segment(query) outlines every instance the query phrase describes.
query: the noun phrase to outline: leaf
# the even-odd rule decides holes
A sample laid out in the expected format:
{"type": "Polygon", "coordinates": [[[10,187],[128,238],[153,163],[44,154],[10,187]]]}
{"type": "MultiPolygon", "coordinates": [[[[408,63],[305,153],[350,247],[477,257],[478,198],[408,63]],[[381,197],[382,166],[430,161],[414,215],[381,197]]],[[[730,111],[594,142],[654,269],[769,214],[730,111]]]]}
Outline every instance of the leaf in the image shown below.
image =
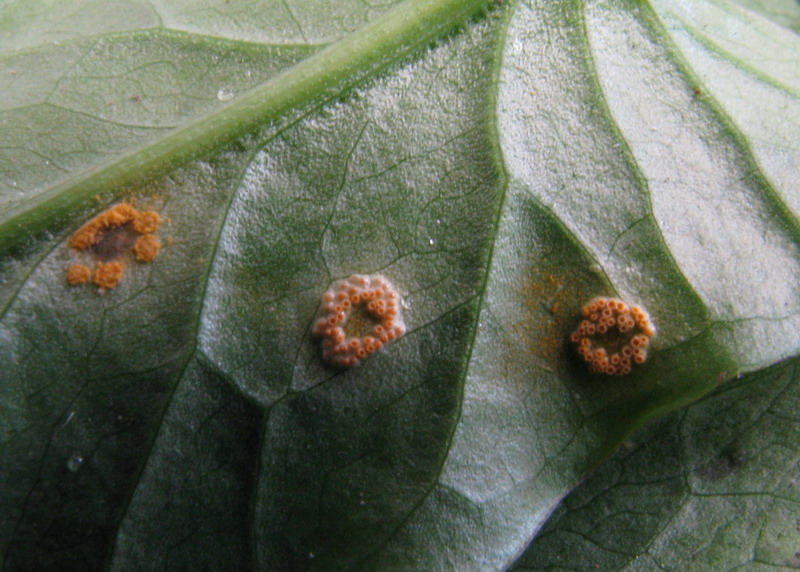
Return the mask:
{"type": "Polygon", "coordinates": [[[797,471],[800,460],[800,427],[796,412],[800,390],[797,359],[728,383],[696,404],[658,420],[628,440],[618,453],[569,496],[514,568],[518,570],[584,568],[642,570],[657,568],[730,570],[739,567],[798,568],[797,528],[800,524],[797,471]]]}
{"type": "Polygon", "coordinates": [[[780,0],[776,1],[756,0],[737,0],[737,3],[756,12],[760,12],[774,21],[795,31],[800,31],[800,5],[794,0],[780,0]]]}
{"type": "Polygon", "coordinates": [[[744,20],[771,42],[768,53],[797,54],[798,36],[748,10],[697,1],[691,10],[623,1],[501,4],[476,15],[483,2],[413,0],[367,10],[364,4],[308,2],[127,4],[117,13],[92,4],[65,13],[42,2],[8,3],[0,13],[0,28],[7,32],[0,73],[3,121],[0,245],[2,479],[0,543],[5,568],[156,569],[502,568],[512,562],[568,490],[645,420],[696,400],[738,372],[755,371],[798,353],[798,210],[797,69],[764,58],[755,39],[738,44],[721,32],[744,20]],[[408,334],[358,367],[342,372],[325,367],[311,332],[325,289],[353,273],[384,273],[403,294],[408,334]],[[162,213],[164,249],[154,263],[130,265],[117,289],[66,286],[70,234],[103,208],[125,198],[162,213]],[[590,375],[565,343],[587,299],[615,293],[645,305],[659,328],[650,361],[625,380],[590,375]]]}

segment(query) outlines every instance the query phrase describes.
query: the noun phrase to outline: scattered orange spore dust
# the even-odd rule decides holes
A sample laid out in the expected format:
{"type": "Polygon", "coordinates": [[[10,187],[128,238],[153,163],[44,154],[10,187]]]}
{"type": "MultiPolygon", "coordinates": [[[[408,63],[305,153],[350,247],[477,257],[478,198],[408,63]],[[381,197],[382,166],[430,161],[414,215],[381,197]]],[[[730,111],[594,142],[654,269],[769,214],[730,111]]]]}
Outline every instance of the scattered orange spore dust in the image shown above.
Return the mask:
{"type": "Polygon", "coordinates": [[[582,310],[583,319],[577,329],[571,334],[570,339],[576,346],[578,352],[587,363],[592,372],[613,375],[624,375],[631,372],[634,365],[646,362],[650,342],[656,331],[648,314],[641,306],[627,304],[617,298],[597,297],[586,304],[582,310]]]}
{"type": "Polygon", "coordinates": [[[579,282],[578,278],[560,269],[562,273],[558,275],[543,271],[538,266],[531,269],[514,293],[522,308],[507,325],[502,363],[504,368],[512,368],[516,364],[528,362],[529,356],[535,356],[545,362],[550,369],[557,369],[565,361],[564,340],[573,325],[568,321],[579,282]],[[524,352],[524,356],[518,355],[520,351],[524,352]]]}
{"type": "Polygon", "coordinates": [[[91,281],[103,291],[115,288],[124,277],[126,265],[132,258],[140,262],[152,262],[158,255],[162,245],[155,233],[163,222],[159,213],[151,210],[139,211],[131,203],[119,203],[98,214],[74,233],[68,243],[71,248],[77,251],[94,264],[94,270],[85,264],[72,264],[67,271],[67,282],[71,285],[83,284],[91,281]]]}
{"type": "Polygon", "coordinates": [[[323,294],[324,314],[317,322],[314,329],[314,335],[322,338],[323,360],[333,366],[347,368],[354,366],[374,353],[385,347],[405,334],[406,328],[401,316],[400,303],[400,296],[390,282],[380,275],[353,275],[339,282],[332,288],[323,294]]]}
{"type": "Polygon", "coordinates": [[[85,283],[90,281],[92,277],[92,272],[90,268],[82,264],[73,264],[68,268],[67,275],[67,282],[71,285],[76,285],[85,283]]]}

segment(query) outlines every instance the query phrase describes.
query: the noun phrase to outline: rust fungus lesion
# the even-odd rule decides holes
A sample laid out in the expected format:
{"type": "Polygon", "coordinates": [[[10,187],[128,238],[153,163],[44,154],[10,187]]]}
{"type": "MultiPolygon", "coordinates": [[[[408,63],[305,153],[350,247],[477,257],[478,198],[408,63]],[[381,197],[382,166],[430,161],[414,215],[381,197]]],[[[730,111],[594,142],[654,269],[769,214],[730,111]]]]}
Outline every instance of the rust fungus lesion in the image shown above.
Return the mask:
{"type": "Polygon", "coordinates": [[[151,262],[157,258],[162,245],[156,234],[163,221],[159,213],[153,210],[139,210],[130,203],[119,203],[100,213],[85,224],[73,234],[68,243],[73,252],[74,257],[80,257],[80,261],[73,264],[67,269],[66,280],[69,285],[77,285],[91,282],[102,291],[113,289],[123,280],[128,263],[134,260],[144,263],[151,262]]]}
{"type": "Polygon", "coordinates": [[[115,288],[121,281],[124,276],[124,272],[125,268],[124,264],[118,261],[114,261],[105,263],[101,262],[96,265],[93,279],[93,283],[102,289],[106,290],[115,288]]]}
{"type": "Polygon", "coordinates": [[[152,234],[146,234],[138,238],[133,246],[132,251],[138,261],[143,262],[152,262],[158,255],[161,248],[161,244],[158,238],[152,234]]]}
{"type": "Polygon", "coordinates": [[[628,304],[616,298],[598,297],[586,304],[582,310],[583,319],[576,330],[571,334],[570,339],[576,346],[578,352],[587,364],[592,372],[613,375],[624,375],[630,373],[636,364],[642,364],[647,360],[650,343],[656,332],[655,327],[648,314],[641,306],[628,304]]]}
{"type": "Polygon", "coordinates": [[[70,285],[76,285],[85,283],[90,281],[92,277],[92,271],[87,265],[77,263],[79,264],[74,264],[69,267],[67,273],[67,280],[70,285]]]}
{"type": "Polygon", "coordinates": [[[558,275],[534,266],[514,290],[522,310],[514,314],[514,319],[508,322],[506,330],[509,335],[505,336],[504,351],[511,352],[504,360],[507,364],[517,361],[519,357],[515,352],[524,351],[526,356],[535,356],[542,361],[549,370],[556,370],[565,359],[564,339],[572,327],[572,316],[576,309],[574,301],[577,294],[576,289],[580,279],[567,268],[559,269],[558,275]]]}
{"type": "Polygon", "coordinates": [[[322,299],[325,316],[319,318],[314,329],[315,336],[322,338],[323,360],[334,367],[347,368],[355,366],[374,353],[379,351],[405,334],[406,328],[401,315],[400,296],[390,282],[380,275],[358,275],[354,274],[324,293],[322,299]]]}

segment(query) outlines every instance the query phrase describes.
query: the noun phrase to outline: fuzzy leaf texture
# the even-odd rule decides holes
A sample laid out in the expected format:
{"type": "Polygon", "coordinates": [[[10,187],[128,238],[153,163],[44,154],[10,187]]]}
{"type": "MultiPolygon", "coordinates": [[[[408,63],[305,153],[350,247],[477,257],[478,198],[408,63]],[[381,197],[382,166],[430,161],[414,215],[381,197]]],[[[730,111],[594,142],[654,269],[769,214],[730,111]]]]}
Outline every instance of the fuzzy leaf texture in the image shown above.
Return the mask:
{"type": "Polygon", "coordinates": [[[521,567],[686,568],[689,564],[798,566],[793,531],[799,518],[796,356],[800,353],[800,9],[795,2],[582,0],[495,2],[476,0],[94,1],[10,0],[0,9],[0,570],[331,570],[485,570],[521,567]],[[401,293],[407,334],[350,370],[326,367],[313,332],[324,291],[352,273],[385,275],[401,293]],[[100,249],[76,254],[69,237],[97,213],[123,200],[160,213],[162,250],[152,263],[130,261],[118,287],[102,292],[90,284],[68,286],[65,276],[76,257],[107,257],[100,249]],[[605,294],[645,306],[657,326],[648,361],[623,378],[591,374],[568,342],[585,302],[605,294]],[[525,551],[562,499],[599,464],[599,472],[570,496],[543,534],[525,551]],[[627,441],[645,421],[668,414],[627,441]],[[755,524],[736,518],[751,510],[755,524]]]}

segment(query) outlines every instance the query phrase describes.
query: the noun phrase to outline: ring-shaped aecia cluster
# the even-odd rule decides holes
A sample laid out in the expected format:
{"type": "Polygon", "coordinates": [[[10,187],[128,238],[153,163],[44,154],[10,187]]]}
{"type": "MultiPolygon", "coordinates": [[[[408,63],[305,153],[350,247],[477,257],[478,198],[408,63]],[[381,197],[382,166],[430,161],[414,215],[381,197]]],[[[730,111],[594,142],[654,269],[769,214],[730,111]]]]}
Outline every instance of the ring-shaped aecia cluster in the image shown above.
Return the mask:
{"type": "Polygon", "coordinates": [[[406,328],[402,319],[399,294],[388,280],[381,275],[354,275],[340,281],[323,294],[324,316],[317,321],[314,330],[314,335],[322,338],[322,358],[331,365],[346,368],[352,367],[405,334],[406,328]],[[359,312],[361,318],[366,318],[366,324],[362,323],[361,332],[355,332],[348,325],[354,312],[359,312]]]}
{"type": "Polygon", "coordinates": [[[603,297],[593,299],[582,308],[583,319],[577,329],[571,334],[570,339],[577,347],[577,351],[588,364],[591,372],[612,375],[624,375],[631,372],[634,365],[646,362],[650,342],[656,331],[648,313],[640,306],[627,304],[619,299],[603,297]]]}

